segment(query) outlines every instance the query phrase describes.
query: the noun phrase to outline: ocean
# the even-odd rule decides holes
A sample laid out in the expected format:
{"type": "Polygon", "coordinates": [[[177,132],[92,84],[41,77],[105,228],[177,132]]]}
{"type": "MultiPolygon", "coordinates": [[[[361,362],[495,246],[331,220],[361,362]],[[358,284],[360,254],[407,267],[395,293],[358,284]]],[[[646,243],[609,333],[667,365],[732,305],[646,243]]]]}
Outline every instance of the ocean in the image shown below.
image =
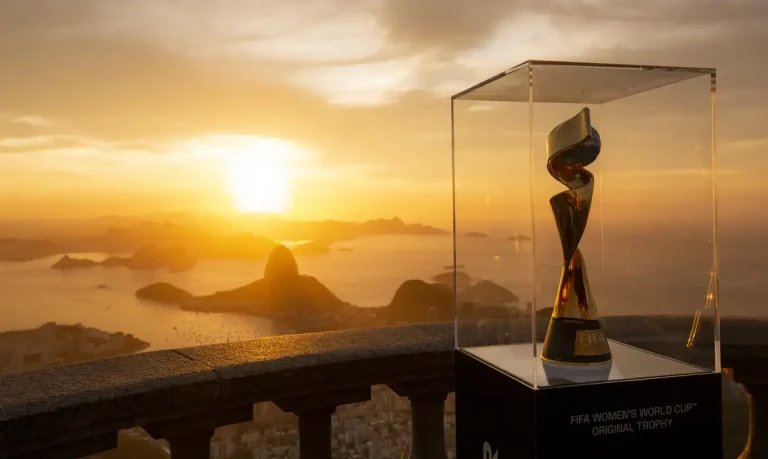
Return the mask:
{"type": "MultiPolygon", "coordinates": [[[[66,271],[50,269],[58,256],[20,263],[0,263],[0,331],[33,328],[50,321],[65,324],[79,323],[107,331],[130,333],[151,344],[150,350],[166,349],[249,339],[272,335],[274,331],[273,323],[267,319],[232,313],[215,314],[184,311],[174,307],[139,300],[133,295],[137,289],[153,282],[168,282],[197,295],[238,287],[262,277],[265,261],[202,261],[189,271],[171,274],[164,271],[133,271],[123,268],[95,268],[66,271]]],[[[388,305],[399,285],[409,279],[430,280],[453,263],[452,236],[376,236],[335,243],[328,254],[296,257],[300,272],[317,278],[342,300],[363,307],[388,305]]],[[[701,259],[675,256],[667,247],[645,247],[636,254],[616,251],[613,257],[591,250],[585,241],[585,255],[600,314],[691,314],[705,303],[710,267],[701,259]],[[665,263],[657,263],[653,253],[664,257],[665,263]]],[[[535,300],[537,309],[550,306],[559,275],[558,254],[539,252],[534,265],[530,245],[512,242],[503,237],[460,238],[457,257],[460,268],[476,280],[488,278],[519,295],[521,307],[535,300]]],[[[762,255],[766,249],[735,239],[721,244],[721,263],[720,304],[724,315],[766,315],[762,285],[768,277],[768,264],[762,255]]],[[[70,254],[79,257],[102,259],[108,254],[70,254]]]]}

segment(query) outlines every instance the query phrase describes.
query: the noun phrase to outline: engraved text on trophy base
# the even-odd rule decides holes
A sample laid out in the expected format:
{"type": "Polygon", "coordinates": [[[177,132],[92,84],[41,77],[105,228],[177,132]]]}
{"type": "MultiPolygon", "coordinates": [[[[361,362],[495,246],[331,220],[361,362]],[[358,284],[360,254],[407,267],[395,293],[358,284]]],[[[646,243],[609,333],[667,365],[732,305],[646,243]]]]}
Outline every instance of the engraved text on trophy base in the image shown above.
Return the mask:
{"type": "Polygon", "coordinates": [[[602,329],[598,329],[596,330],[577,330],[576,333],[574,347],[574,355],[579,356],[589,356],[602,355],[608,353],[608,345],[602,329]]]}

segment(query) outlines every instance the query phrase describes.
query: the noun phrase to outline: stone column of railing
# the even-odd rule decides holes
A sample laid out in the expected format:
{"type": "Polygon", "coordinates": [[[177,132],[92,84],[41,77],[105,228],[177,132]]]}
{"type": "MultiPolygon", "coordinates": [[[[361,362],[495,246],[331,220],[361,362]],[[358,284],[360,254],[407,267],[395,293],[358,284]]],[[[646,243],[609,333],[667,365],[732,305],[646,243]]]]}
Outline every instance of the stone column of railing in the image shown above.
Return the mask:
{"type": "Polygon", "coordinates": [[[362,388],[355,388],[323,394],[275,400],[275,404],[283,411],[296,414],[299,421],[299,444],[300,458],[331,459],[332,434],[331,429],[331,417],[338,406],[348,404],[364,402],[370,400],[371,395],[370,386],[362,388]]]}
{"type": "Polygon", "coordinates": [[[448,394],[454,390],[454,382],[453,378],[436,379],[404,383],[393,383],[388,386],[400,396],[409,398],[411,406],[412,420],[412,458],[417,459],[446,459],[445,434],[444,436],[445,401],[448,394]]]}
{"type": "Polygon", "coordinates": [[[176,418],[153,422],[142,425],[143,429],[155,439],[166,439],[170,445],[171,459],[208,459],[210,455],[210,442],[216,428],[227,425],[240,423],[249,421],[253,419],[253,408],[252,403],[235,407],[225,407],[213,406],[209,409],[201,412],[176,418]]]}

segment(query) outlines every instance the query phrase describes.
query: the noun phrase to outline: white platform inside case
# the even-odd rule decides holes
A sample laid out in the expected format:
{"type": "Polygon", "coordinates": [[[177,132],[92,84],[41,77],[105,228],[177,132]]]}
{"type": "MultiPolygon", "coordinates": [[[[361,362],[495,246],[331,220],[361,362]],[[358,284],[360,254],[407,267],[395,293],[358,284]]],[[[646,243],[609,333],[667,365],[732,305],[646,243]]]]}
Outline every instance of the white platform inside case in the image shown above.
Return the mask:
{"type": "MultiPolygon", "coordinates": [[[[661,377],[691,374],[709,373],[709,370],[611,340],[609,340],[613,360],[610,366],[587,366],[553,365],[545,363],[539,358],[534,359],[534,351],[530,343],[462,348],[463,351],[516,378],[529,385],[533,386],[536,380],[538,387],[543,387],[567,384],[661,377]]],[[[541,352],[541,343],[537,343],[537,352],[541,352]]]]}

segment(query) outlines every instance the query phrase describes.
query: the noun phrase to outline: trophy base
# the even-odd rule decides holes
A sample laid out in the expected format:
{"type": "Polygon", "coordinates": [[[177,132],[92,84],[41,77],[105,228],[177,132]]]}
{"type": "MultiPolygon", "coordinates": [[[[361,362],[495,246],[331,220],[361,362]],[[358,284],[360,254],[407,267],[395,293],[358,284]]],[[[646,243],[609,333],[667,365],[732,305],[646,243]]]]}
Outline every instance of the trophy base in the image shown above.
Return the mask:
{"type": "Polygon", "coordinates": [[[553,318],[550,321],[544,343],[541,357],[544,361],[555,364],[578,366],[603,366],[612,361],[612,355],[599,320],[590,320],[563,318],[553,318]]]}
{"type": "MultiPolygon", "coordinates": [[[[507,360],[487,362],[475,355],[472,348],[455,352],[456,456],[460,458],[482,457],[486,458],[553,459],[584,457],[591,459],[639,459],[689,457],[699,459],[722,459],[721,374],[690,367],[691,373],[641,379],[617,380],[617,368],[628,376],[666,369],[662,371],[685,371],[687,364],[613,342],[614,358],[611,379],[584,384],[544,385],[558,382],[546,381],[540,373],[538,388],[503,369],[529,369],[531,365],[530,345],[499,345],[499,353],[485,352],[486,357],[499,357],[507,360]],[[510,361],[518,355],[520,359],[519,365],[510,361]]],[[[554,365],[569,372],[597,368],[554,365]]]]}
{"type": "Polygon", "coordinates": [[[542,364],[544,372],[548,381],[553,385],[573,383],[585,383],[592,382],[607,381],[611,373],[613,364],[612,360],[602,363],[586,365],[578,365],[564,364],[548,361],[542,359],[542,364]]]}

